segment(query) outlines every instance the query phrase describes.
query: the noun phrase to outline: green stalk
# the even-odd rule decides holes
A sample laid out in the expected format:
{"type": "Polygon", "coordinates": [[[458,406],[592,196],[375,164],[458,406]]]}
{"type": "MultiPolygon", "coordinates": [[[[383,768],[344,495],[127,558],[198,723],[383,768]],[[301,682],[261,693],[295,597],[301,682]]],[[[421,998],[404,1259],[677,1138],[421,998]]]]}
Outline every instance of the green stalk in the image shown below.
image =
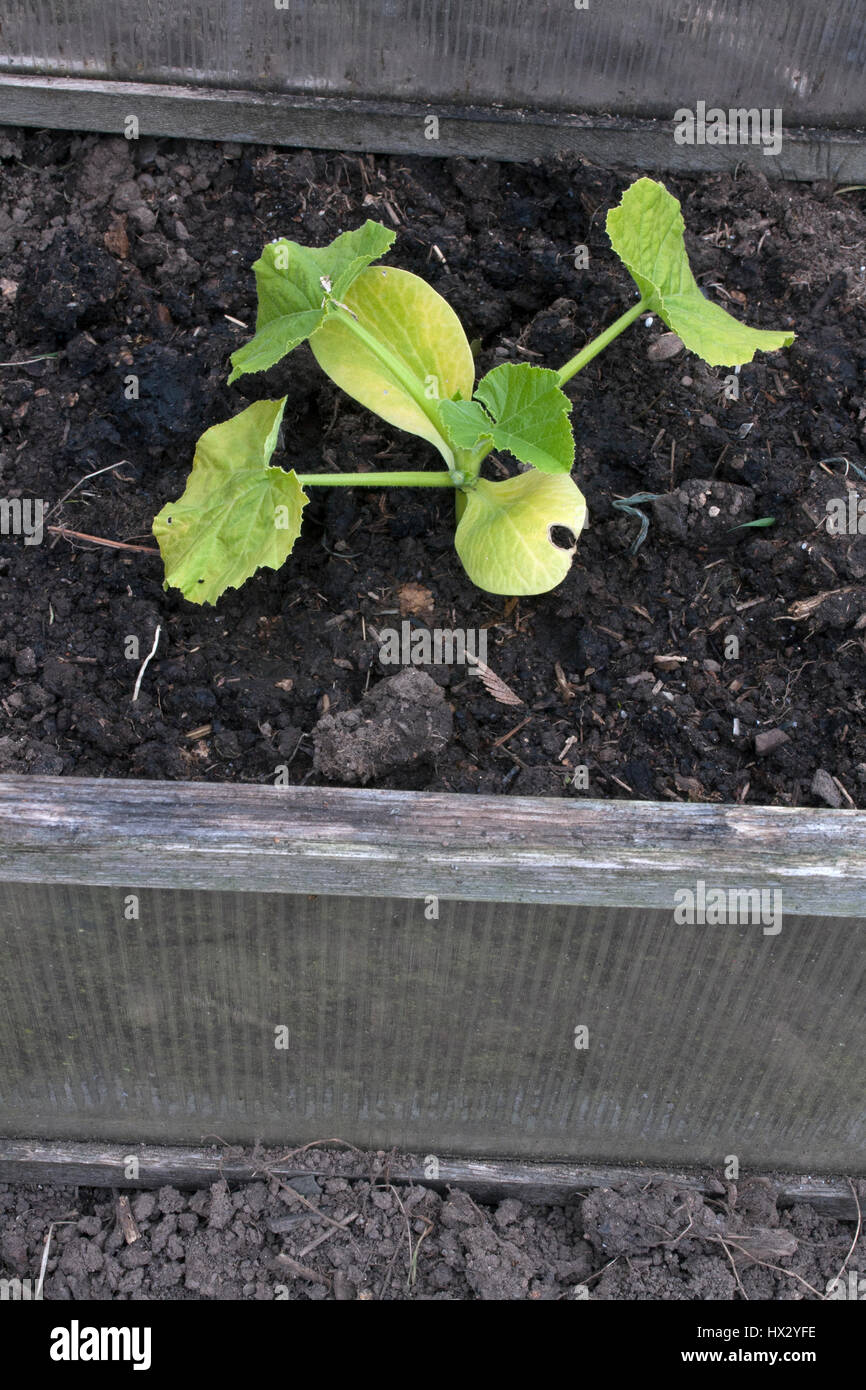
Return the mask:
{"type": "Polygon", "coordinates": [[[460,475],[464,486],[473,487],[480,471],[481,462],[493,449],[492,441],[487,441],[474,450],[456,448],[455,453],[455,469],[460,475]]]}
{"type": "Polygon", "coordinates": [[[306,474],[296,475],[298,483],[303,487],[321,485],[327,486],[416,487],[455,487],[454,480],[450,472],[408,472],[335,473],[306,474]]]}
{"type": "Polygon", "coordinates": [[[617,319],[607,329],[588,344],[559,370],[558,383],[560,388],[606,347],[636,319],[649,308],[649,300],[642,297],[639,302],[617,319]]]}

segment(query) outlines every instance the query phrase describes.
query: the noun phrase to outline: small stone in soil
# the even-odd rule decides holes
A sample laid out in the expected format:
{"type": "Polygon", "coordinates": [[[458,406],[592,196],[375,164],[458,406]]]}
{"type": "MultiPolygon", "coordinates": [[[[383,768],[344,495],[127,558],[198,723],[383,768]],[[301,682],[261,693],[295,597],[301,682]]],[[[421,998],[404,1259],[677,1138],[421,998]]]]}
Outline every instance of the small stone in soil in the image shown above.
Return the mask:
{"type": "Polygon", "coordinates": [[[811,785],[812,794],[832,808],[837,809],[841,807],[842,797],[838,787],[829,773],[823,769],[818,769],[815,773],[811,785]]]}
{"type": "Polygon", "coordinates": [[[771,729],[755,734],[755,750],[758,755],[765,755],[771,753],[777,748],[789,741],[789,736],[783,731],[779,729],[771,729]]]}

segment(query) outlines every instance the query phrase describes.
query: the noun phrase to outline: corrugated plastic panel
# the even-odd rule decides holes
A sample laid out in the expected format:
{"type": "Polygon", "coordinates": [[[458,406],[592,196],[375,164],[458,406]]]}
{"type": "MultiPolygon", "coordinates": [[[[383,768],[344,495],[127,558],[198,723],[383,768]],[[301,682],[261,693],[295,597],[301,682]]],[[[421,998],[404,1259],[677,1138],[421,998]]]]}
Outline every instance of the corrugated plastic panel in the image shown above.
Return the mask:
{"type": "Polygon", "coordinates": [[[0,887],[0,1134],[65,1139],[198,1143],[215,1133],[228,1142],[300,1143],[332,1136],[373,1148],[531,1158],[718,1165],[731,1153],[747,1164],[862,1172],[866,1123],[862,1022],[866,1000],[866,925],[846,918],[788,919],[775,937],[754,926],[674,926],[670,911],[441,902],[439,920],[426,920],[424,901],[153,889],[139,891],[139,918],[126,920],[126,889],[9,884],[0,887]],[[575,1028],[588,1029],[588,1047],[575,1047],[575,1028]]]}
{"type": "Polygon", "coordinates": [[[586,8],[577,8],[574,0],[283,0],[216,0],[49,0],[6,0],[0,31],[0,70],[144,82],[186,82],[254,90],[593,112],[670,116],[674,108],[703,99],[718,106],[782,107],[786,126],[813,123],[866,125],[866,31],[861,0],[834,0],[819,6],[804,0],[772,5],[753,0],[585,0],[586,8]]]}

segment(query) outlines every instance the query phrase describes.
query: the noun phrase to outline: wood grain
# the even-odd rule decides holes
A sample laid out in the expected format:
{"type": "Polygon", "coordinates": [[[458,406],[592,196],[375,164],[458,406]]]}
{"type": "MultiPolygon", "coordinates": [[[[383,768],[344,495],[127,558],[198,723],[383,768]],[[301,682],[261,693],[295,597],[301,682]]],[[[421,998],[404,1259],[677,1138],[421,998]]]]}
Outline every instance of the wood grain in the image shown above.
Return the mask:
{"type": "Polygon", "coordinates": [[[288,93],[275,94],[192,85],[0,74],[0,122],[16,125],[123,133],[125,119],[132,113],[138,117],[141,134],[224,141],[251,141],[285,146],[424,155],[489,157],[508,162],[564,156],[631,170],[716,173],[750,165],[768,178],[810,180],[843,178],[846,183],[866,182],[866,140],[861,133],[833,129],[785,128],[783,153],[768,159],[758,145],[680,145],[673,142],[671,121],[579,114],[514,106],[459,106],[440,100],[430,103],[288,93]],[[439,138],[432,142],[425,137],[425,119],[433,109],[439,120],[439,138]]]}
{"type": "MultiPolygon", "coordinates": [[[[83,1143],[50,1143],[38,1140],[0,1141],[0,1181],[117,1188],[202,1187],[223,1178],[234,1184],[262,1178],[266,1160],[232,1150],[148,1146],[112,1147],[83,1143]],[[138,1158],[138,1177],[128,1177],[130,1155],[138,1158]]],[[[639,1176],[643,1183],[659,1179],[704,1192],[718,1190],[718,1180],[710,1174],[693,1169],[517,1162],[504,1159],[440,1159],[437,1178],[430,1178],[430,1168],[412,1157],[397,1161],[389,1173],[390,1181],[418,1183],[441,1188],[459,1185],[481,1201],[496,1202],[510,1196],[537,1205],[573,1202],[593,1188],[613,1186],[639,1176]]],[[[779,1206],[807,1202],[824,1215],[855,1221],[858,1207],[846,1180],[791,1175],[775,1175],[780,1187],[779,1206]]],[[[299,1153],[293,1160],[267,1162],[267,1171],[286,1180],[317,1171],[314,1163],[299,1153]]],[[[339,1174],[369,1180],[369,1160],[346,1153],[339,1174]]]]}
{"type": "Polygon", "coordinates": [[[866,918],[866,812],[690,804],[469,796],[367,790],[80,779],[0,777],[0,876],[11,882],[348,895],[407,898],[434,893],[446,899],[628,907],[672,907],[676,890],[702,880],[711,886],[781,889],[785,914],[866,918]]]}

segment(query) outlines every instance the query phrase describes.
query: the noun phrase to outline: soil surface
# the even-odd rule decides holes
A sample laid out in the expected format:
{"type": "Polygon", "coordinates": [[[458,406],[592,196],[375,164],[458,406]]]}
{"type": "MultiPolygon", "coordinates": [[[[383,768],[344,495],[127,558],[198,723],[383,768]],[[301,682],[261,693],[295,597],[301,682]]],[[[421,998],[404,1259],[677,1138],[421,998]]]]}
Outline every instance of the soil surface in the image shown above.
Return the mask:
{"type": "MultiPolygon", "coordinates": [[[[736,400],[727,373],[670,348],[663,324],[639,322],[570,383],[577,440],[576,474],[591,516],[569,576],[552,594],[518,601],[487,596],[467,581],[453,548],[453,497],[443,491],[312,490],[301,539],[281,572],[264,571],[208,609],[165,590],[150,528],[155,513],[183,490],[198,434],[258,398],[288,395],[283,444],[273,460],[306,472],[438,467],[430,448],[357,407],[323,376],[305,345],[269,373],[226,387],[228,357],[251,333],[256,308],[251,263],[278,234],[317,245],[372,216],[397,230],[391,262],[425,276],[455,307],[477,349],[479,374],[506,358],[557,367],[634,301],[631,280],[608,246],[603,218],[632,178],[592,167],[349,155],[5,129],[0,136],[0,497],[43,500],[50,509],[42,544],[0,535],[0,772],[227,781],[315,780],[444,791],[844,806],[866,802],[866,731],[863,719],[866,534],[828,534],[826,501],[866,490],[866,193],[767,181],[755,174],[664,181],[683,203],[693,268],[706,294],[755,326],[796,329],[795,346],[742,368],[736,400]],[[488,665],[513,694],[491,693],[466,665],[425,667],[442,694],[408,720],[394,719],[395,696],[357,707],[395,668],[381,665],[376,633],[407,620],[415,627],[488,630],[488,665]],[[369,725],[363,758],[340,758],[334,732],[369,725]],[[659,498],[642,506],[650,529],[634,555],[641,519],[612,505],[644,491],[659,498]],[[159,644],[133,703],[134,680],[160,626],[159,644]],[[99,547],[69,531],[145,549],[99,547]],[[127,377],[138,377],[139,399],[127,399],[127,377]]],[[[495,478],[514,468],[494,456],[485,466],[495,478]]]]}
{"type": "Polygon", "coordinates": [[[224,1179],[198,1191],[128,1191],[129,1213],[121,1212],[117,1190],[0,1185],[0,1278],[37,1280],[52,1223],[43,1293],[44,1299],[471,1300],[817,1300],[844,1268],[841,1287],[849,1294],[848,1270],[864,1273],[862,1243],[853,1247],[856,1225],[823,1216],[807,1205],[778,1209],[779,1183],[769,1176],[715,1185],[713,1197],[645,1174],[563,1206],[530,1206],[510,1197],[494,1206],[482,1205],[461,1189],[436,1190],[400,1182],[401,1159],[395,1154],[349,1155],[313,1150],[305,1154],[304,1173],[290,1181],[270,1175],[264,1155],[260,1181],[229,1185],[224,1179]]]}

